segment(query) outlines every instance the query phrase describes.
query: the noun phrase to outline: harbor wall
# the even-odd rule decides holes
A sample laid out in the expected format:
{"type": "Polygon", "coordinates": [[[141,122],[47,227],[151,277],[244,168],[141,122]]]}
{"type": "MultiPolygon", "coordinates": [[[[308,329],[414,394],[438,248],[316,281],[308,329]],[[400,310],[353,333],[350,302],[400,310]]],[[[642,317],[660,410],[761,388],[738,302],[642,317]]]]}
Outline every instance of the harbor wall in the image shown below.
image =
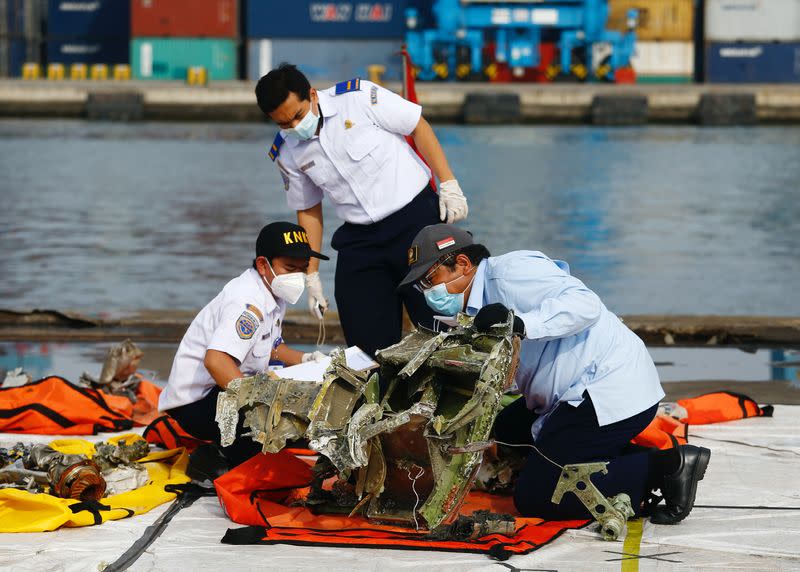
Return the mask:
{"type": "MultiPolygon", "coordinates": [[[[800,123],[800,84],[763,84],[603,85],[442,83],[419,85],[417,91],[426,118],[435,122],[490,124],[531,123],[559,124],[576,123],[619,125],[662,123],[710,125],[800,123]],[[514,100],[513,114],[509,113],[509,100],[514,100]]],[[[254,83],[241,81],[217,81],[206,87],[190,87],[179,81],[72,81],[68,82],[0,80],[0,117],[46,117],[112,119],[233,121],[267,121],[255,105],[254,83]],[[137,108],[131,113],[89,116],[89,108],[92,96],[119,100],[137,108]]],[[[331,82],[314,82],[317,88],[327,88],[331,82]]],[[[387,83],[388,88],[399,91],[400,83],[387,83]]],[[[125,111],[123,104],[114,109],[125,111]]]]}

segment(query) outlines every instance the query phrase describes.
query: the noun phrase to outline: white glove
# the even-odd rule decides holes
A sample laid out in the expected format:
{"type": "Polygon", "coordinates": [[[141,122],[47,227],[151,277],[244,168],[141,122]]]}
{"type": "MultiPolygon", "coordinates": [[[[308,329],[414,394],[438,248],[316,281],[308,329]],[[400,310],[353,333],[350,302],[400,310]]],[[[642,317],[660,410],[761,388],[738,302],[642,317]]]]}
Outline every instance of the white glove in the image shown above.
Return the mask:
{"type": "Polygon", "coordinates": [[[301,358],[301,363],[313,362],[317,362],[321,361],[328,356],[322,352],[318,351],[314,351],[309,353],[304,353],[301,358]]]}
{"type": "Polygon", "coordinates": [[[468,208],[467,201],[461,190],[457,180],[453,179],[440,183],[439,188],[439,200],[440,220],[448,224],[452,224],[465,219],[468,213],[468,208]]]}
{"type": "Polygon", "coordinates": [[[324,296],[320,277],[318,271],[305,275],[305,281],[308,297],[308,303],[311,314],[321,320],[323,314],[328,308],[328,301],[324,296]]]}

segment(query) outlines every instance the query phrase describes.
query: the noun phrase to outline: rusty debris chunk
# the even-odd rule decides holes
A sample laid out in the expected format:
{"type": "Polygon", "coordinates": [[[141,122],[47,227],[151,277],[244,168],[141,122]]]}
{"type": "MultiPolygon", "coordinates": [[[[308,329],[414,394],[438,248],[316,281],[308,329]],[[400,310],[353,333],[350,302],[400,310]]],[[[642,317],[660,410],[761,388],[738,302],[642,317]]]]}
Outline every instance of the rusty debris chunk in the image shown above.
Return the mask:
{"type": "Polygon", "coordinates": [[[98,500],[107,495],[134,489],[147,483],[149,476],[145,467],[136,462],[149,454],[149,445],[144,439],[138,438],[129,443],[120,440],[114,443],[97,442],[93,457],[82,454],[69,454],[61,452],[45,444],[26,445],[19,443],[9,449],[0,448],[0,488],[14,488],[36,493],[49,493],[59,497],[85,501],[98,500]]]}
{"type": "MultiPolygon", "coordinates": [[[[306,438],[310,448],[325,456],[326,470],[320,471],[321,479],[337,473],[340,482],[331,494],[322,494],[319,486],[309,503],[321,511],[359,513],[376,522],[388,522],[433,531],[454,522],[479,469],[494,420],[501,407],[501,398],[512,382],[518,358],[519,343],[512,335],[513,314],[507,322],[481,334],[473,329],[471,317],[459,316],[458,326],[445,333],[417,330],[395,345],[377,352],[378,369],[359,371],[348,368],[343,351],[336,349],[322,383],[275,378],[275,372],[234,380],[218,398],[217,417],[224,446],[233,442],[240,414],[251,438],[262,444],[264,452],[277,452],[289,441],[306,438]]],[[[471,536],[487,527],[461,524],[459,531],[469,528],[471,536]]]]}
{"type": "Polygon", "coordinates": [[[479,510],[468,516],[460,515],[451,525],[441,526],[435,531],[430,533],[427,537],[433,540],[451,540],[460,541],[475,540],[490,534],[498,534],[510,536],[516,532],[515,517],[507,514],[499,514],[484,510],[479,510]]]}

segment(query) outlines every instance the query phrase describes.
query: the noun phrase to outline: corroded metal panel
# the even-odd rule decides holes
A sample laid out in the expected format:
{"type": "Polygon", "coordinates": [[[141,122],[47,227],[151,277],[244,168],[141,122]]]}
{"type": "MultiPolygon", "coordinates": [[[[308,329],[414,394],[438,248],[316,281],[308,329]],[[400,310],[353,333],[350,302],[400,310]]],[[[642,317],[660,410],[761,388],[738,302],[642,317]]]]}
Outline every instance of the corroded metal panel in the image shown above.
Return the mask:
{"type": "Polygon", "coordinates": [[[236,380],[219,396],[217,417],[225,445],[233,440],[239,415],[244,414],[250,437],[263,444],[265,451],[274,451],[285,445],[286,439],[308,438],[309,446],[326,457],[319,483],[312,488],[314,509],[340,512],[349,505],[351,512],[362,512],[370,519],[432,529],[452,523],[480,468],[493,422],[501,407],[501,398],[510,385],[516,365],[519,345],[512,336],[513,315],[507,322],[481,334],[473,330],[470,317],[460,316],[457,328],[443,334],[419,329],[377,355],[378,371],[355,371],[348,367],[343,352],[336,350],[322,383],[300,382],[262,375],[236,380]],[[340,480],[326,491],[321,482],[329,477],[333,469],[340,480]]]}

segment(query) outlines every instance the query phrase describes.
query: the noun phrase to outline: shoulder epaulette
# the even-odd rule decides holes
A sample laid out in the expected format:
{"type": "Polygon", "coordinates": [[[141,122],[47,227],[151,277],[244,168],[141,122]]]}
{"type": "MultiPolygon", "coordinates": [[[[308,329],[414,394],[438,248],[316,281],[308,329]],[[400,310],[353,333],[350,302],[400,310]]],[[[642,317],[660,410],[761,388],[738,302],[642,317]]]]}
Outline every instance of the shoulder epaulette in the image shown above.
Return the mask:
{"type": "Polygon", "coordinates": [[[285,140],[279,132],[275,138],[269,150],[268,155],[271,160],[275,161],[285,140]]]}
{"type": "Polygon", "coordinates": [[[356,78],[338,83],[335,86],[335,95],[339,95],[350,92],[360,90],[360,78],[356,78]]]}

